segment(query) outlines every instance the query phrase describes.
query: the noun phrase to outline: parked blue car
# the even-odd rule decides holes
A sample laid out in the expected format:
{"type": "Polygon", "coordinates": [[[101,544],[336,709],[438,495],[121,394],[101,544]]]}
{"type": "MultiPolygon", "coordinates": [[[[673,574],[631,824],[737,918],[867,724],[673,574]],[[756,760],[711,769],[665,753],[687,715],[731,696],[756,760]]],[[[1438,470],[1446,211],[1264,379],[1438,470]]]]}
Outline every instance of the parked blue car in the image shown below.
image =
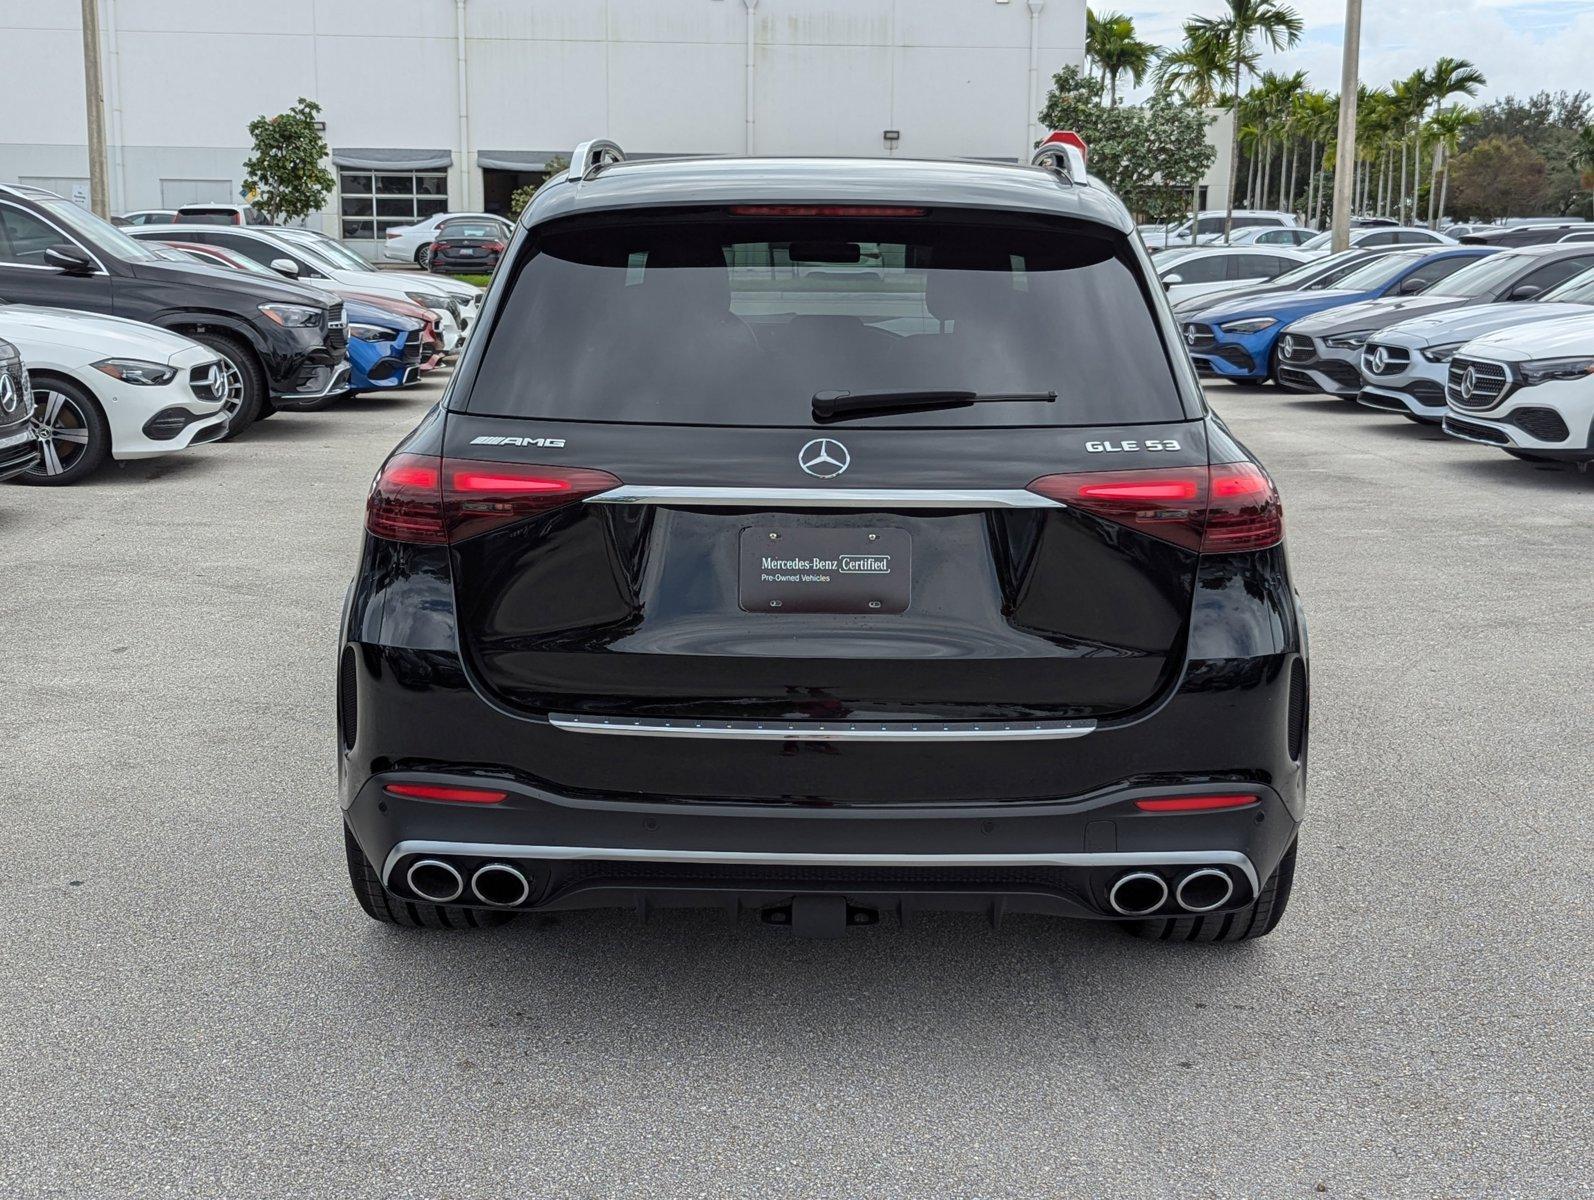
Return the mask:
{"type": "Polygon", "coordinates": [[[424,350],[422,339],[422,323],[363,302],[348,299],[344,304],[349,336],[347,353],[352,368],[347,395],[352,396],[371,391],[400,388],[417,381],[424,350]]]}
{"type": "Polygon", "coordinates": [[[1203,375],[1245,382],[1262,382],[1275,376],[1277,339],[1285,327],[1298,319],[1337,307],[1380,297],[1417,294],[1493,249],[1480,246],[1456,246],[1395,252],[1377,257],[1338,281],[1333,289],[1274,293],[1225,299],[1218,296],[1211,305],[1181,318],[1181,331],[1196,367],[1203,375]]]}

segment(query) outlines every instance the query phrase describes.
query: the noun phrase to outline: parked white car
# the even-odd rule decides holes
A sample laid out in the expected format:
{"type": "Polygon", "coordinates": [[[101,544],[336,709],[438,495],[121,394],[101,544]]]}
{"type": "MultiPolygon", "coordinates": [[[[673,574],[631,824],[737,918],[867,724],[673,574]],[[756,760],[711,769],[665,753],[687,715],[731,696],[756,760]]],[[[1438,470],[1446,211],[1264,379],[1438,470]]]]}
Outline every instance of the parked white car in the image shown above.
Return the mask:
{"type": "Polygon", "coordinates": [[[166,225],[126,230],[135,238],[145,241],[187,241],[231,249],[288,277],[316,286],[339,285],[356,288],[362,293],[408,300],[434,312],[439,336],[449,353],[462,347],[466,330],[479,312],[481,290],[459,281],[428,274],[377,270],[340,245],[312,232],[275,227],[166,225]]]}
{"type": "Polygon", "coordinates": [[[1230,246],[1270,246],[1293,247],[1299,246],[1317,236],[1316,231],[1303,227],[1252,226],[1233,230],[1226,243],[1221,232],[1201,237],[1200,244],[1205,245],[1223,244],[1230,246]]]}
{"type": "MultiPolygon", "coordinates": [[[[1350,230],[1349,244],[1351,248],[1408,247],[1458,244],[1456,239],[1423,227],[1385,226],[1369,226],[1350,230]]],[[[1325,255],[1331,252],[1332,231],[1324,231],[1300,245],[1299,249],[1312,254],[1325,255]]]]}
{"type": "Polygon", "coordinates": [[[1313,258],[1287,247],[1230,245],[1171,249],[1155,257],[1154,265],[1171,301],[1175,302],[1253,284],[1265,283],[1313,258]]]}
{"type": "MultiPolygon", "coordinates": [[[[1163,227],[1160,232],[1142,233],[1142,242],[1154,253],[1166,249],[1200,243],[1215,235],[1218,239],[1222,239],[1227,217],[1226,210],[1205,210],[1194,220],[1189,219],[1163,227]]],[[[1235,210],[1230,228],[1232,233],[1249,228],[1285,228],[1298,226],[1299,222],[1293,214],[1279,211],[1259,210],[1235,210]]]]}
{"type": "Polygon", "coordinates": [[[16,345],[30,373],[35,435],[41,443],[41,462],[17,481],[60,486],[77,482],[100,467],[107,457],[129,460],[173,453],[224,436],[227,422],[226,401],[242,394],[242,380],[211,349],[183,336],[139,322],[57,309],[0,304],[0,338],[16,345]]]}
{"type": "Polygon", "coordinates": [[[1462,439],[1492,446],[1520,458],[1538,461],[1594,462],[1594,316],[1585,315],[1497,331],[1467,343],[1450,360],[1447,383],[1448,410],[1442,423],[1445,432],[1462,439]]]}
{"type": "Polygon", "coordinates": [[[474,212],[437,214],[415,224],[393,227],[387,230],[380,251],[381,260],[389,262],[411,263],[424,269],[429,269],[430,248],[438,228],[447,221],[458,218],[489,218],[496,221],[504,219],[490,214],[474,212]]]}

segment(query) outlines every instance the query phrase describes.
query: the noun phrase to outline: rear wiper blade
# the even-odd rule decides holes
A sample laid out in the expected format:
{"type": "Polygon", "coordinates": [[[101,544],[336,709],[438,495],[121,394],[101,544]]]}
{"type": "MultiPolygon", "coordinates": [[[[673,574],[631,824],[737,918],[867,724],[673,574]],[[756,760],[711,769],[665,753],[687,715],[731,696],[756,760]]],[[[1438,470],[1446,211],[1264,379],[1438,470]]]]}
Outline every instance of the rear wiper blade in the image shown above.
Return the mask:
{"type": "Polygon", "coordinates": [[[989,393],[960,390],[905,390],[855,393],[847,391],[819,391],[812,396],[812,414],[816,420],[837,420],[874,413],[901,411],[918,411],[963,407],[981,403],[1014,402],[1054,402],[1058,397],[1056,391],[1036,392],[989,393]]]}

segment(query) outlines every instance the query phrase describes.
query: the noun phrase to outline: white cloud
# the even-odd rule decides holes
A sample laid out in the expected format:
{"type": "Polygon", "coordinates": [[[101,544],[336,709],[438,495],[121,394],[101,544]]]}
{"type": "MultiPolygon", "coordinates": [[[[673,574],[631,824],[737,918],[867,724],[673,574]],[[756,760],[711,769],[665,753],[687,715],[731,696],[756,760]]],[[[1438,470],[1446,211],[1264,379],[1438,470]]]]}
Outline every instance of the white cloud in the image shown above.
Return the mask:
{"type": "MultiPolygon", "coordinates": [[[[1525,95],[1542,90],[1594,90],[1588,64],[1594,57],[1594,0],[1441,0],[1440,4],[1421,0],[1364,0],[1360,74],[1363,83],[1378,86],[1427,66],[1442,54],[1471,60],[1490,81],[1479,100],[1510,94],[1525,95]]],[[[1262,68],[1288,72],[1306,69],[1314,87],[1338,91],[1344,0],[1294,0],[1306,27],[1302,42],[1292,51],[1264,56],[1262,68]]],[[[1139,36],[1163,46],[1182,41],[1181,24],[1191,14],[1218,15],[1221,7],[1212,0],[1132,0],[1116,5],[1100,0],[1100,7],[1120,7],[1135,17],[1139,36]]]]}

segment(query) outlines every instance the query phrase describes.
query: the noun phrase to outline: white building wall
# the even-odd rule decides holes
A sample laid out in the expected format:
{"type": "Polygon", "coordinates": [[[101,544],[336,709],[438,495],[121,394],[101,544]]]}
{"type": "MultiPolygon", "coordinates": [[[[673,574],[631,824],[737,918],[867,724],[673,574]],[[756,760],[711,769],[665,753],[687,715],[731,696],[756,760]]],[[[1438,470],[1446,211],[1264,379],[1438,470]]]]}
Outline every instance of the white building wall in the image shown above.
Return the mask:
{"type": "MultiPolygon", "coordinates": [[[[639,153],[743,153],[753,153],[1016,157],[1026,151],[1033,120],[1053,71],[1083,62],[1084,0],[465,0],[468,145],[461,146],[455,0],[101,0],[113,209],[159,207],[187,181],[225,181],[236,196],[248,152],[247,123],[307,96],[322,103],[330,147],[450,150],[449,203],[467,209],[482,202],[476,150],[565,151],[591,136],[610,136],[639,153]],[[747,33],[753,31],[753,122],[747,119],[747,33]],[[1032,36],[1037,92],[1030,95],[1032,36]],[[882,138],[887,128],[901,131],[894,145],[882,138]]],[[[0,44],[6,47],[4,119],[0,123],[0,179],[83,179],[88,175],[78,0],[0,0],[0,44]]]]}

